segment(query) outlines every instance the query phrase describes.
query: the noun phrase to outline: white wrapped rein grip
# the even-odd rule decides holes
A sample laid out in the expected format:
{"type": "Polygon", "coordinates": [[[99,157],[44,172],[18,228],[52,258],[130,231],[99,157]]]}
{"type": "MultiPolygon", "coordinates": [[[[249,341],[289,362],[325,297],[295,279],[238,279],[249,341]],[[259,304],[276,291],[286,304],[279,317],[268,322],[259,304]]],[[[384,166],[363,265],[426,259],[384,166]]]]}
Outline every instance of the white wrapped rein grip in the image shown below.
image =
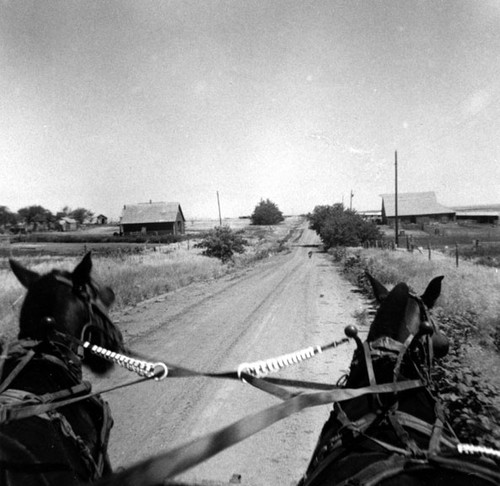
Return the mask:
{"type": "Polygon", "coordinates": [[[157,381],[164,379],[168,374],[168,367],[162,362],[153,363],[128,357],[119,353],[114,352],[90,343],[86,341],[83,343],[83,347],[92,353],[106,360],[111,361],[120,366],[134,372],[140,376],[143,376],[149,378],[153,378],[157,381]]]}
{"type": "Polygon", "coordinates": [[[242,363],[238,366],[237,373],[240,380],[245,381],[242,377],[242,372],[253,376],[257,378],[265,376],[270,373],[279,371],[284,368],[298,363],[305,360],[309,359],[322,352],[322,348],[319,346],[312,346],[305,349],[301,350],[274,358],[258,361],[251,363],[242,363]]]}

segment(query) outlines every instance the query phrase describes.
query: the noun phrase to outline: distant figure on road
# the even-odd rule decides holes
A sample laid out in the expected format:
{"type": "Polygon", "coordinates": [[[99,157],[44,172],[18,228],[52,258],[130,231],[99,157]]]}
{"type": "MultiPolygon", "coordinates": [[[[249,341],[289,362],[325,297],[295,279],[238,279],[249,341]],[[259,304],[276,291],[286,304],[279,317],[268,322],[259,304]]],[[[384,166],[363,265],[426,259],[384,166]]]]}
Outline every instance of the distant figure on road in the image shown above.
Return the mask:
{"type": "Polygon", "coordinates": [[[312,253],[314,252],[310,251],[309,250],[308,255],[310,259],[312,257],[312,253]]]}

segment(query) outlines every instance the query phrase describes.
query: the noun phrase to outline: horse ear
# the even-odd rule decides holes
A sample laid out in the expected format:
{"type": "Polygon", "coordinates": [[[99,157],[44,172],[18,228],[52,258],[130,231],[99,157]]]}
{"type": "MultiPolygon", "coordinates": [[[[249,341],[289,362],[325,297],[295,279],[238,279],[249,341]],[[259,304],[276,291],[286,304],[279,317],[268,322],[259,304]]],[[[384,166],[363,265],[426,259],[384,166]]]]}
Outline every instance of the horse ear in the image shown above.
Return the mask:
{"type": "Polygon", "coordinates": [[[421,298],[424,303],[429,309],[432,308],[440,295],[441,291],[441,283],[444,277],[445,276],[438,276],[433,279],[428,285],[424,293],[421,298]]]}
{"type": "Polygon", "coordinates": [[[91,252],[88,252],[83,258],[81,262],[76,266],[72,274],[72,279],[75,284],[84,284],[90,281],[90,275],[92,268],[91,252]]]}
{"type": "Polygon", "coordinates": [[[383,302],[387,297],[389,293],[388,289],[381,283],[376,279],[367,271],[365,271],[365,274],[370,282],[372,286],[373,292],[376,299],[379,303],[383,302]]]}
{"type": "Polygon", "coordinates": [[[13,272],[17,278],[24,287],[29,288],[33,284],[40,278],[39,274],[33,271],[26,268],[14,259],[9,259],[10,266],[13,272]]]}

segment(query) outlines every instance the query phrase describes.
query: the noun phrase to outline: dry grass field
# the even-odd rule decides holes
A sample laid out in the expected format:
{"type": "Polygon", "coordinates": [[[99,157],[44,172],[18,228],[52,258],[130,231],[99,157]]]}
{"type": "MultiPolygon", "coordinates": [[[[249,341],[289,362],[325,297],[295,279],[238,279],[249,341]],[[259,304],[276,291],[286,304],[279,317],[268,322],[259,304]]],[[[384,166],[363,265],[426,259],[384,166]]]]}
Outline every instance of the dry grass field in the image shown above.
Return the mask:
{"type": "Polygon", "coordinates": [[[7,258],[12,257],[20,261],[26,266],[43,274],[53,268],[72,269],[87,251],[92,251],[95,274],[97,278],[113,288],[117,297],[114,308],[119,310],[159,294],[177,289],[196,281],[215,279],[230,272],[235,268],[250,264],[254,261],[265,258],[274,252],[286,250],[286,242],[292,232],[304,219],[299,217],[289,217],[281,224],[274,226],[250,226],[248,219],[227,219],[222,222],[235,230],[242,230],[248,242],[245,254],[236,255],[230,264],[223,265],[219,260],[202,256],[201,251],[194,246],[203,232],[214,228],[219,222],[212,220],[199,220],[187,222],[187,233],[191,237],[178,243],[160,245],[152,243],[136,244],[128,244],[108,242],[85,242],[85,235],[109,237],[117,230],[114,226],[91,228],[78,232],[81,239],[81,243],[35,242],[10,243],[3,240],[0,259],[0,336],[13,337],[19,308],[24,293],[23,289],[10,270],[7,258]]]}

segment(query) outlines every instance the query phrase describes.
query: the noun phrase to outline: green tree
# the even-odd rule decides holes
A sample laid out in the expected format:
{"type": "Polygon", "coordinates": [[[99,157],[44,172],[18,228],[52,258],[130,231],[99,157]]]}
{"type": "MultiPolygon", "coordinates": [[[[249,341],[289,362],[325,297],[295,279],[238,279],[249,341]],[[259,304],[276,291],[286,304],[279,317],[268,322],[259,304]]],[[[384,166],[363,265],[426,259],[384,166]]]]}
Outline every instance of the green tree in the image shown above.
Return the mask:
{"type": "MultiPolygon", "coordinates": [[[[91,211],[87,209],[83,208],[78,208],[74,210],[71,210],[68,215],[68,216],[76,220],[79,224],[83,224],[87,221],[93,220],[92,219],[94,215],[95,214],[91,211]]],[[[65,209],[67,208],[63,208],[63,212],[65,209]]]]}
{"type": "Polygon", "coordinates": [[[324,205],[314,207],[313,213],[309,213],[307,216],[309,223],[309,228],[315,231],[319,234],[324,223],[326,219],[332,216],[333,217],[337,214],[343,212],[344,208],[341,203],[337,203],[332,206],[324,205]]]}
{"type": "Polygon", "coordinates": [[[274,225],[279,223],[284,220],[283,214],[279,209],[277,205],[268,199],[264,200],[261,200],[254,210],[251,216],[251,220],[253,225],[274,225]]]}
{"type": "Polygon", "coordinates": [[[233,258],[234,253],[242,253],[246,250],[244,246],[248,242],[241,236],[241,232],[233,232],[229,226],[221,226],[213,229],[206,233],[202,241],[194,246],[200,248],[205,248],[203,254],[210,257],[215,257],[221,259],[223,263],[225,263],[233,258]]]}
{"type": "Polygon", "coordinates": [[[379,239],[381,235],[375,224],[366,221],[358,214],[352,210],[346,210],[342,204],[336,204],[333,206],[318,206],[314,209],[313,213],[308,215],[310,227],[317,232],[326,248],[337,246],[356,246],[370,240],[379,239]]]}
{"type": "Polygon", "coordinates": [[[17,215],[9,210],[8,207],[4,206],[0,206],[0,226],[8,225],[12,225],[17,223],[17,215]]]}
{"type": "Polygon", "coordinates": [[[43,207],[39,205],[34,205],[25,207],[18,210],[18,214],[20,218],[24,222],[29,225],[47,224],[53,221],[54,217],[50,210],[48,210],[43,207]]]}

